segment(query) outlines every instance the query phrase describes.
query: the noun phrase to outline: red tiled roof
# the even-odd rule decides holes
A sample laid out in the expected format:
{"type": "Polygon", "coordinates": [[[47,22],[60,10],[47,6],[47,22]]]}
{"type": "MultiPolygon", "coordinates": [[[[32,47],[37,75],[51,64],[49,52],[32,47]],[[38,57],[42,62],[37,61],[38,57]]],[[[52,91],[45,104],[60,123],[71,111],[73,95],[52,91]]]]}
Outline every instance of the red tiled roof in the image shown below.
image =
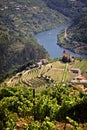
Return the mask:
{"type": "Polygon", "coordinates": [[[42,59],[39,61],[46,63],[49,61],[46,59],[42,59]]]}

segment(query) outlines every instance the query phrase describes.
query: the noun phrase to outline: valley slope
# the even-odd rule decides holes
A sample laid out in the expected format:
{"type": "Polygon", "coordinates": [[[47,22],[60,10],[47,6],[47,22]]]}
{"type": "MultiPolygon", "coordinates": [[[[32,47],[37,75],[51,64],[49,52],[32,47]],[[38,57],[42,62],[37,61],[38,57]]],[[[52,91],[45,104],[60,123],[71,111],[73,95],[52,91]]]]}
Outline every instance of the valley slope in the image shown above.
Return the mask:
{"type": "Polygon", "coordinates": [[[62,32],[58,37],[58,41],[59,39],[58,43],[59,45],[69,49],[72,51],[73,51],[77,53],[83,54],[87,54],[87,37],[86,39],[87,31],[87,21],[86,23],[87,19],[87,1],[85,0],[64,0],[60,1],[56,0],[52,1],[54,0],[44,0],[42,1],[46,1],[47,5],[51,8],[58,11],[59,12],[63,14],[71,19],[73,24],[67,29],[66,33],[68,33],[66,34],[65,33],[65,32],[62,32]],[[67,36],[68,37],[64,36],[67,35],[67,36]]]}
{"type": "Polygon", "coordinates": [[[49,7],[65,15],[66,16],[71,18],[72,19],[73,19],[78,16],[81,15],[86,14],[87,12],[87,1],[85,0],[42,0],[45,1],[47,3],[48,7],[49,7]]]}
{"type": "Polygon", "coordinates": [[[42,0],[35,1],[35,0],[13,0],[6,1],[1,0],[0,3],[0,79],[3,79],[6,75],[9,70],[23,64],[28,62],[32,60],[35,61],[36,61],[42,58],[48,57],[48,53],[46,51],[42,46],[38,45],[35,39],[34,38],[34,34],[43,30],[43,31],[57,26],[65,22],[67,19],[66,17],[56,11],[53,10],[48,7],[47,6],[42,0]]]}
{"type": "Polygon", "coordinates": [[[61,31],[63,32],[58,36],[59,43],[58,43],[59,45],[64,47],[65,48],[70,49],[70,50],[75,52],[76,53],[84,54],[87,55],[87,15],[82,15],[82,16],[75,18],[73,22],[69,28],[68,27],[65,31],[61,31]]]}

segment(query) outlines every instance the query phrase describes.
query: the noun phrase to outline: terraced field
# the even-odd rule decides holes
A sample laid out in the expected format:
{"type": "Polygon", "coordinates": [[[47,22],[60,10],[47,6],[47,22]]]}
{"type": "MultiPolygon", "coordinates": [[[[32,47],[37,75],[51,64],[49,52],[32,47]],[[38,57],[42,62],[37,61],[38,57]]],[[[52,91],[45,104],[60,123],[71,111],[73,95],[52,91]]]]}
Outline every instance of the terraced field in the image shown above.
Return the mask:
{"type": "Polygon", "coordinates": [[[65,82],[63,83],[69,82],[75,77],[78,75],[75,73],[73,73],[69,70],[72,68],[77,68],[81,70],[81,72],[85,77],[87,80],[87,60],[75,60],[75,62],[68,64],[70,63],[65,64],[59,61],[53,62],[46,65],[44,65],[40,68],[35,68],[27,70],[21,71],[23,72],[18,73],[8,81],[7,85],[11,85],[11,86],[15,85],[22,84],[26,86],[30,86],[38,89],[39,88],[47,87],[49,83],[50,85],[52,84],[53,86],[53,83],[58,82],[65,82]]]}

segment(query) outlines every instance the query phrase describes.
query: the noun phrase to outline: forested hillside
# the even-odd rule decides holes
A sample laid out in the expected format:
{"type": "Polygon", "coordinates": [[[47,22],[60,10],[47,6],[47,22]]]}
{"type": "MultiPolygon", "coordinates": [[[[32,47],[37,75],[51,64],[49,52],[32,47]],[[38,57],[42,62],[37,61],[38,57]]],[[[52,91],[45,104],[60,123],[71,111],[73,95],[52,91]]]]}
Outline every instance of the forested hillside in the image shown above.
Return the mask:
{"type": "Polygon", "coordinates": [[[44,0],[42,1],[46,1],[47,5],[51,8],[58,11],[59,12],[65,15],[66,16],[68,16],[71,20],[72,18],[73,23],[67,30],[67,38],[65,38],[65,32],[62,32],[58,37],[58,38],[60,42],[61,43],[57,43],[60,45],[71,50],[72,51],[77,52],[75,53],[87,54],[87,39],[86,37],[87,33],[86,35],[87,29],[87,14],[86,16],[87,12],[87,1],[85,0],[64,0],[60,1],[56,0],[44,0]]]}
{"type": "Polygon", "coordinates": [[[1,0],[0,3],[0,76],[2,80],[2,75],[4,78],[4,74],[10,70],[12,68],[18,65],[21,65],[29,61],[34,60],[34,61],[39,59],[47,57],[48,55],[46,51],[42,46],[38,45],[34,39],[33,33],[34,34],[43,30],[47,30],[48,29],[59,25],[67,20],[67,18],[61,14],[55,11],[54,11],[48,7],[46,5],[42,0],[36,0],[38,1],[32,0],[9,0],[10,1],[1,0]]]}
{"type": "Polygon", "coordinates": [[[87,56],[87,15],[82,15],[82,16],[75,18],[72,24],[66,31],[66,38],[65,36],[65,32],[62,32],[58,37],[59,41],[61,42],[58,44],[73,51],[77,53],[84,54],[86,54],[87,56]]]}
{"type": "Polygon", "coordinates": [[[82,13],[87,13],[87,8],[86,4],[87,6],[87,1],[85,0],[42,0],[46,2],[49,7],[55,10],[56,10],[61,13],[65,15],[66,16],[71,17],[69,18],[73,19],[79,15],[84,14],[82,13]]]}

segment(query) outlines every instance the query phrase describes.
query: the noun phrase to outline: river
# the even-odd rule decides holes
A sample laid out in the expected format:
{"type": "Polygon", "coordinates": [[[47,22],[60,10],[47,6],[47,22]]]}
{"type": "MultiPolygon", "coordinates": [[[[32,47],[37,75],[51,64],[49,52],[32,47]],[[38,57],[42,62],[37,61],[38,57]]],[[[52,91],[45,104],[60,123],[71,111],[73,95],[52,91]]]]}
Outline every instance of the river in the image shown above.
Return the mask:
{"type": "MultiPolygon", "coordinates": [[[[46,50],[47,50],[49,54],[51,59],[58,58],[60,58],[62,55],[64,48],[59,46],[58,44],[57,46],[57,34],[61,32],[60,31],[69,26],[71,24],[64,23],[66,24],[60,25],[61,26],[54,28],[56,29],[53,29],[39,33],[35,35],[35,37],[37,41],[40,45],[43,45],[46,50]]],[[[82,57],[87,58],[87,56],[77,54],[70,51],[66,49],[65,49],[68,53],[75,57],[82,57]]]]}

